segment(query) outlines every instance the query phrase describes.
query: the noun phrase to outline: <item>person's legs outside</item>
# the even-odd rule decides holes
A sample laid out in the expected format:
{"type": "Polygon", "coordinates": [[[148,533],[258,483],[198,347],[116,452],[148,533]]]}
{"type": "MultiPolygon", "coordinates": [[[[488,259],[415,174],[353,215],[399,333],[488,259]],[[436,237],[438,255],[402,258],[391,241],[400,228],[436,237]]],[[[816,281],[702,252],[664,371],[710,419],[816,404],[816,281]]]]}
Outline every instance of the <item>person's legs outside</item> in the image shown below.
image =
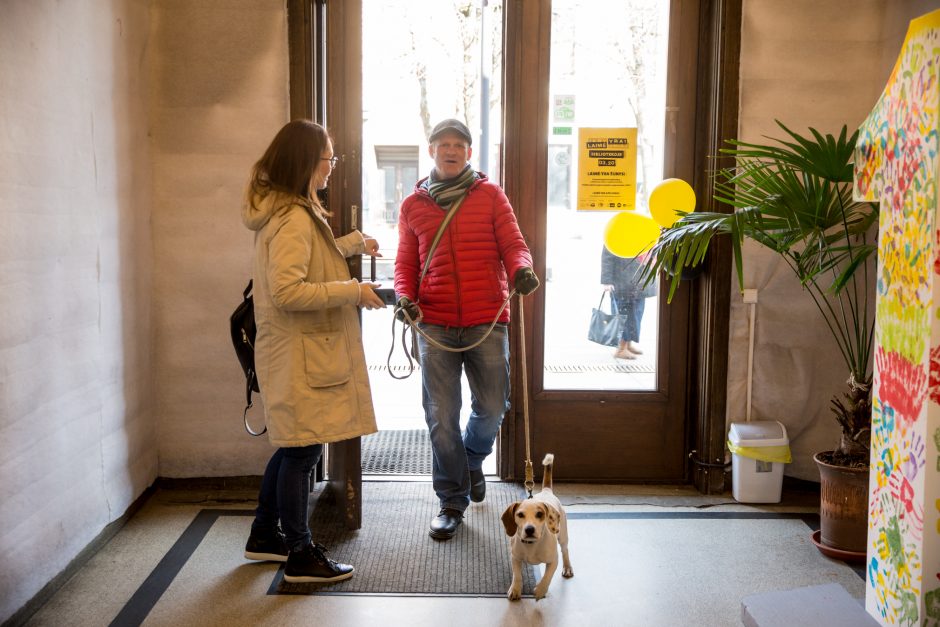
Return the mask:
{"type": "Polygon", "coordinates": [[[631,316],[633,338],[629,338],[627,345],[628,350],[638,355],[643,354],[643,350],[640,349],[638,344],[640,339],[641,325],[645,307],[645,298],[640,297],[632,301],[631,316]]]}
{"type": "Polygon", "coordinates": [[[625,316],[621,318],[620,337],[619,344],[615,350],[614,357],[621,359],[636,359],[636,357],[629,349],[629,345],[630,323],[622,321],[631,319],[626,309],[630,302],[621,297],[617,297],[613,292],[611,298],[617,313],[621,316],[625,316]]]}
{"type": "MultiPolygon", "coordinates": [[[[462,353],[446,351],[434,346],[419,334],[418,341],[422,374],[422,401],[432,449],[432,485],[439,500],[441,511],[432,521],[430,534],[437,539],[446,539],[453,536],[469,503],[469,479],[467,467],[467,458],[460,431],[461,386],[460,381],[464,357],[462,353]]],[[[437,343],[447,347],[458,347],[458,329],[426,324],[421,324],[420,329],[437,343]]]]}
{"type": "MultiPolygon", "coordinates": [[[[480,502],[485,498],[485,482],[482,469],[483,460],[491,454],[497,434],[503,418],[509,407],[510,381],[508,327],[502,323],[494,327],[490,336],[479,346],[465,353],[465,365],[471,396],[471,411],[468,422],[463,434],[463,443],[466,451],[471,487],[471,501],[480,502]]],[[[478,341],[488,329],[488,325],[463,329],[462,344],[469,345],[478,341]]]]}
{"type": "Polygon", "coordinates": [[[288,549],[283,534],[279,528],[279,517],[277,503],[277,483],[280,466],[283,455],[283,449],[278,448],[271,457],[264,472],[258,498],[258,505],[255,511],[255,518],[252,524],[250,535],[245,548],[245,557],[253,560],[286,561],[288,553],[288,549]]]}

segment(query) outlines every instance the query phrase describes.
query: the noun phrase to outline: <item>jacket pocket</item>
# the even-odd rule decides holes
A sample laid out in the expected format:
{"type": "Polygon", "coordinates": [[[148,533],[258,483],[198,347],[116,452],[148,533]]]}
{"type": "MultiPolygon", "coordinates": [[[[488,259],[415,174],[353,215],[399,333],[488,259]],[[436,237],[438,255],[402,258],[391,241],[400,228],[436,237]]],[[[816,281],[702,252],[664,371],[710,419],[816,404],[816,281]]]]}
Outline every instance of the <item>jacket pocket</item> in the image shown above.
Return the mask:
{"type": "Polygon", "coordinates": [[[351,362],[345,338],[340,332],[303,334],[303,345],[305,365],[306,381],[309,386],[316,388],[335,386],[347,382],[351,376],[351,362]]]}

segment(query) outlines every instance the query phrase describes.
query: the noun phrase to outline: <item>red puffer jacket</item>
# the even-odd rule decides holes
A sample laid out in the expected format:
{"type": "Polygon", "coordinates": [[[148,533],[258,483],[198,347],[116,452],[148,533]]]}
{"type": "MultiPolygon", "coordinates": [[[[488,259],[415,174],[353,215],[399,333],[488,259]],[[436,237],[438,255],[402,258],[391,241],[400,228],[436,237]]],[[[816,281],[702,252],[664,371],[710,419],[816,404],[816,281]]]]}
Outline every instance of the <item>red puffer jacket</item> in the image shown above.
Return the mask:
{"type": "MultiPolygon", "coordinates": [[[[509,200],[501,188],[480,174],[441,237],[421,286],[417,285],[429,248],[446,213],[430,196],[423,186],[424,180],[418,182],[413,193],[406,198],[401,205],[399,223],[399,243],[395,265],[395,289],[399,297],[405,296],[418,303],[423,313],[423,322],[445,326],[465,327],[491,323],[509,292],[507,277],[514,277],[519,268],[532,267],[531,255],[520,231],[509,200]]],[[[509,322],[509,309],[508,305],[498,319],[502,322],[509,322]]]]}

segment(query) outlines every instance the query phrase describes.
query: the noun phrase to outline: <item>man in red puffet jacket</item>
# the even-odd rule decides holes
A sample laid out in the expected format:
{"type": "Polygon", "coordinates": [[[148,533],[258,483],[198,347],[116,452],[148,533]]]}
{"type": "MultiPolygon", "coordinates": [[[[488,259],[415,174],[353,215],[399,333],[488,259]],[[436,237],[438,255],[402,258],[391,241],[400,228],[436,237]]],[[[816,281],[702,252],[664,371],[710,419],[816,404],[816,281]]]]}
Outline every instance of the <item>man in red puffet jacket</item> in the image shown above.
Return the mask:
{"type": "Polygon", "coordinates": [[[402,202],[399,220],[399,243],[395,265],[395,291],[399,296],[397,315],[403,319],[405,311],[423,333],[442,346],[456,350],[478,343],[499,313],[497,325],[480,345],[465,351],[448,351],[417,335],[423,383],[423,404],[433,452],[432,484],[440,503],[440,513],[431,521],[430,536],[443,541],[454,537],[470,501],[482,502],[486,486],[482,468],[483,461],[492,451],[496,435],[510,400],[508,324],[510,308],[499,310],[509,295],[509,276],[516,291],[526,296],[539,287],[529,250],[520,231],[513,210],[501,187],[470,166],[472,136],[464,123],[451,118],[436,124],[429,138],[429,153],[435,164],[429,176],[417,183],[414,192],[402,202]],[[471,393],[471,413],[464,433],[460,430],[461,370],[466,372],[471,393]],[[439,227],[455,202],[461,202],[432,253],[425,277],[418,282],[439,227]]]}

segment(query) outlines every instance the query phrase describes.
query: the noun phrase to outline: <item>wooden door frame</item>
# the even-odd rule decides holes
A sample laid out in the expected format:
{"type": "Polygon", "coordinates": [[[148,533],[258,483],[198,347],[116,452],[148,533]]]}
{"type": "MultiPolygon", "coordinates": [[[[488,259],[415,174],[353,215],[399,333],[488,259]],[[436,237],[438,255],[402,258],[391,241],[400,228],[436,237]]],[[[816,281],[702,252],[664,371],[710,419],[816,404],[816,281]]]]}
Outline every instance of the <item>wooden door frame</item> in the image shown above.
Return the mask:
{"type": "MultiPolygon", "coordinates": [[[[361,118],[346,115],[348,110],[361,111],[362,89],[359,81],[338,81],[328,89],[318,88],[334,76],[357,76],[361,70],[361,29],[348,27],[361,23],[361,2],[331,3],[328,11],[325,0],[288,0],[289,95],[291,119],[307,118],[324,124],[333,138],[340,163],[331,176],[326,194],[327,209],[332,213],[329,221],[334,234],[344,234],[359,228],[361,221],[361,118]]],[[[327,457],[329,486],[340,509],[347,529],[360,529],[362,524],[361,438],[357,437],[329,444],[327,457]]],[[[361,276],[361,259],[357,256],[349,261],[352,276],[361,276]]],[[[318,478],[322,478],[322,464],[318,468],[318,478]]]]}
{"type": "MultiPolygon", "coordinates": [[[[713,188],[707,173],[723,139],[737,136],[738,67],[742,0],[674,0],[671,19],[680,18],[683,11],[694,10],[698,19],[683,25],[680,41],[696,41],[699,53],[693,65],[675,65],[676,54],[670,54],[670,72],[680,72],[695,89],[683,99],[680,94],[668,94],[669,101],[695,107],[695,117],[679,117],[674,153],[665,153],[665,171],[693,183],[702,210],[722,210],[711,201],[713,188]],[[684,123],[686,119],[693,120],[691,128],[684,123]],[[692,156],[679,160],[679,153],[692,156]]],[[[504,38],[504,187],[514,202],[522,232],[541,242],[546,238],[544,223],[535,214],[547,202],[546,174],[551,16],[549,0],[521,2],[506,0],[504,38]],[[522,80],[506,80],[509,75],[522,80]]],[[[714,244],[701,275],[691,283],[690,307],[686,402],[688,464],[685,475],[704,494],[725,490],[725,436],[731,269],[731,250],[724,240],[714,244]]],[[[513,360],[513,408],[500,430],[502,456],[499,462],[500,475],[507,479],[520,479],[525,449],[522,403],[518,395],[523,381],[513,360]]],[[[533,347],[542,340],[541,327],[532,321],[545,314],[540,301],[526,304],[526,363],[535,365],[533,347]]],[[[516,325],[511,336],[514,349],[518,344],[516,325]]],[[[535,377],[527,375],[532,396],[535,377]]],[[[677,41],[670,41],[670,53],[674,52],[677,41]]]]}
{"type": "MultiPolygon", "coordinates": [[[[701,492],[708,494],[724,491],[727,473],[724,467],[731,276],[730,244],[720,239],[713,244],[701,275],[692,282],[687,406],[690,479],[701,492]]],[[[550,12],[547,0],[505,0],[504,56],[506,68],[515,63],[515,76],[533,76],[535,85],[520,81],[508,85],[503,73],[504,113],[504,187],[511,198],[531,198],[527,205],[517,205],[521,229],[543,239],[544,233],[537,232],[531,203],[545,202],[547,190],[532,185],[533,172],[546,172],[547,139],[541,129],[547,128],[550,12]],[[526,48],[538,51],[535,55],[523,54],[526,48]]],[[[700,52],[692,75],[696,86],[696,114],[693,129],[679,129],[680,138],[693,138],[694,169],[689,175],[702,209],[713,211],[727,210],[712,201],[712,183],[706,174],[723,140],[737,136],[739,62],[742,0],[677,0],[698,3],[698,31],[687,35],[695,38],[700,52]]],[[[348,119],[342,112],[352,110],[346,97],[330,89],[325,103],[312,89],[318,71],[315,59],[323,59],[331,76],[358,76],[361,68],[342,68],[343,60],[361,56],[361,37],[342,42],[343,49],[327,47],[325,58],[311,47],[318,39],[312,14],[324,0],[288,0],[290,67],[291,117],[314,117],[319,106],[325,108],[328,122],[333,111],[343,127],[330,129],[336,138],[342,137],[343,158],[361,160],[361,129],[358,118],[348,119]]],[[[521,404],[514,393],[513,408],[501,428],[500,476],[509,479],[519,478],[517,459],[524,448],[521,404]]],[[[328,12],[327,32],[340,32],[351,19],[361,20],[359,1],[334,5],[355,5],[355,16],[346,10],[328,12]]],[[[350,182],[358,195],[361,181],[348,181],[337,191],[335,178],[330,189],[340,207],[354,194],[350,182]]],[[[528,306],[526,330],[527,363],[532,363],[533,327],[530,316],[537,312],[528,306]]],[[[345,81],[347,88],[356,91],[361,104],[361,85],[356,81],[345,81]]],[[[518,391],[521,380],[514,363],[514,388],[518,391]]],[[[361,511],[349,522],[361,523],[361,511]]],[[[357,438],[355,456],[358,464],[359,450],[357,438]]],[[[513,346],[519,340],[513,328],[513,346]]],[[[350,225],[336,224],[341,232],[350,225]]]]}
{"type": "MultiPolygon", "coordinates": [[[[711,246],[701,277],[693,285],[694,336],[692,350],[694,370],[689,415],[694,417],[694,431],[691,439],[689,457],[692,468],[692,482],[701,493],[710,494],[723,492],[730,477],[725,461],[728,355],[732,262],[732,250],[728,238],[718,238],[711,246]]],[[[702,0],[698,41],[700,60],[697,76],[698,102],[695,126],[695,176],[693,185],[702,211],[729,212],[728,206],[715,203],[713,180],[705,174],[717,166],[715,158],[724,140],[738,137],[739,64],[742,20],[742,0],[702,0]]]]}

